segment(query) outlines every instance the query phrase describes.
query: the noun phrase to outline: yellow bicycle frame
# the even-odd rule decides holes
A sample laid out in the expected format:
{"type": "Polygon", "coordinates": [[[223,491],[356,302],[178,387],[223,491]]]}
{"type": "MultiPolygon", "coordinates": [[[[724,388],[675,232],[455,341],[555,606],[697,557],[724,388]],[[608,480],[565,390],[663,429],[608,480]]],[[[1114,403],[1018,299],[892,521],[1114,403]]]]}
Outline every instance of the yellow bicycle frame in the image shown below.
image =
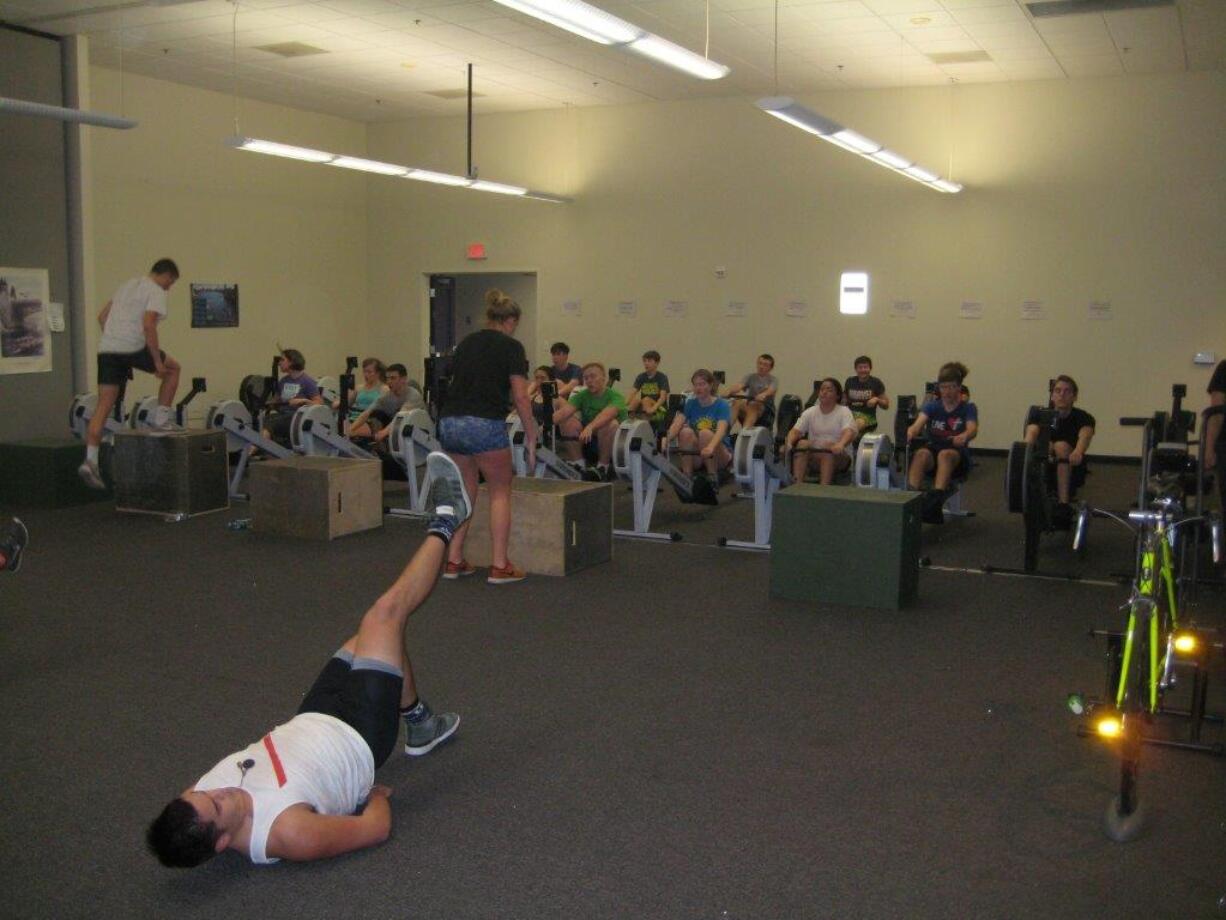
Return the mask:
{"type": "MultiPolygon", "coordinates": [[[[1171,547],[1164,527],[1159,526],[1147,540],[1142,550],[1135,596],[1148,601],[1149,662],[1147,706],[1150,712],[1156,711],[1158,705],[1159,673],[1159,619],[1156,613],[1160,589],[1155,580],[1164,582],[1170,614],[1170,633],[1177,628],[1177,611],[1171,547]],[[1155,572],[1155,543],[1160,547],[1160,567],[1155,572]]],[[[1138,604],[1134,601],[1130,606],[1115,706],[1122,709],[1126,694],[1138,617],[1138,604]]]]}

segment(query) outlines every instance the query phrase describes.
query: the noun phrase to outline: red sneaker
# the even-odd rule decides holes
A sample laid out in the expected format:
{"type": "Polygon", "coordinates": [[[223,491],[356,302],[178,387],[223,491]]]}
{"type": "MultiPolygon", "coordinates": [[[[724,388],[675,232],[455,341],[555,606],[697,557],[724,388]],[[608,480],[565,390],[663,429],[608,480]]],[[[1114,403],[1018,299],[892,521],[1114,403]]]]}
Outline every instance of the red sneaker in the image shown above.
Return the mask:
{"type": "Polygon", "coordinates": [[[497,585],[517,582],[526,579],[526,573],[518,568],[508,560],[506,567],[501,568],[495,567],[491,567],[487,579],[487,583],[497,585]]]}
{"type": "Polygon", "coordinates": [[[476,570],[467,560],[461,560],[460,563],[447,562],[443,574],[443,579],[454,580],[475,574],[476,570]]]}

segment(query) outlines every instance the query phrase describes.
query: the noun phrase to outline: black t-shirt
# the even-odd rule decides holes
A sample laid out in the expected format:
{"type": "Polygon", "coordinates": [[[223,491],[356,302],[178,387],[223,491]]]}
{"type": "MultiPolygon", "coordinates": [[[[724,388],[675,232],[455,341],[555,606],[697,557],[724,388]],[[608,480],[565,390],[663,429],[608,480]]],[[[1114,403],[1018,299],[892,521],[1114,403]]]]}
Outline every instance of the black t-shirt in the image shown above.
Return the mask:
{"type": "Polygon", "coordinates": [[[510,376],[514,375],[526,377],[528,368],[525,350],[517,340],[497,330],[485,329],[471,334],[462,341],[455,351],[452,367],[452,377],[441,416],[473,416],[482,418],[501,419],[507,415],[511,404],[510,376]]]}
{"type": "MultiPolygon", "coordinates": [[[[1207,389],[1207,393],[1217,392],[1226,394],[1226,360],[1222,360],[1216,367],[1207,389]]],[[[1216,449],[1220,458],[1226,451],[1226,420],[1224,420],[1216,441],[1216,449]]]]}
{"type": "MultiPolygon", "coordinates": [[[[1056,410],[1051,410],[1053,414],[1050,429],[1051,433],[1050,438],[1051,443],[1064,442],[1075,448],[1080,430],[1085,427],[1096,427],[1095,418],[1089,413],[1075,406],[1070,409],[1068,416],[1062,417],[1056,410]]],[[[1037,424],[1037,419],[1033,411],[1026,424],[1037,424]]]]}

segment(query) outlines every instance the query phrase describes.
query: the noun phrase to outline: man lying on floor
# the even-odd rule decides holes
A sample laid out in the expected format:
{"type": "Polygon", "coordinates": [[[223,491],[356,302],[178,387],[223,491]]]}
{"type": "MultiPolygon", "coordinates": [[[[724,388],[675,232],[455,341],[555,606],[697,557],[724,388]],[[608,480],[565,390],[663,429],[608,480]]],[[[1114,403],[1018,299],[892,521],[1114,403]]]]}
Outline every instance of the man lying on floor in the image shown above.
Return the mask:
{"type": "Polygon", "coordinates": [[[457,466],[443,453],[431,453],[427,460],[434,511],[424,541],[396,581],[363,616],[357,631],[325,666],[293,719],[275,728],[260,741],[224,758],[193,786],[171,801],[148,828],[147,844],[165,866],[192,867],[229,848],[258,863],[325,858],[382,843],[391,833],[390,788],[374,784],[374,770],[386,761],[396,744],[401,716],[407,724],[406,753],[424,755],[455,732],[460,718],[453,714],[434,715],[417,696],[403,641],[408,616],[428,598],[439,576],[449,542],[456,528],[468,518],[472,507],[457,466]]]}

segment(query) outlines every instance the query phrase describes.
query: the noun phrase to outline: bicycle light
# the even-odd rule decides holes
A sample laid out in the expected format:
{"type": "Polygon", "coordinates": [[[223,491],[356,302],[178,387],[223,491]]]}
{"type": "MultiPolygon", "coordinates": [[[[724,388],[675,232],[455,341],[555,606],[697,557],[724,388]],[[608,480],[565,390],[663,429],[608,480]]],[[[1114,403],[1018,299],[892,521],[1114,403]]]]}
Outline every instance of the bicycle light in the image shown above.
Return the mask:
{"type": "Polygon", "coordinates": [[[1196,651],[1198,644],[1197,638],[1194,634],[1187,632],[1179,632],[1174,637],[1173,643],[1175,651],[1186,656],[1196,651]]]}
{"type": "Polygon", "coordinates": [[[1074,532],[1073,547],[1074,551],[1079,551],[1084,544],[1085,539],[1091,514],[1089,506],[1083,503],[1079,508],[1074,532]]]}
{"type": "Polygon", "coordinates": [[[1221,514],[1214,514],[1211,519],[1211,531],[1213,558],[1214,564],[1220,564],[1223,554],[1222,550],[1223,538],[1223,520],[1221,514]]]}
{"type": "Polygon", "coordinates": [[[1078,693],[1070,693],[1066,699],[1066,707],[1075,715],[1080,715],[1084,714],[1087,708],[1082,694],[1078,693]]]}
{"type": "Polygon", "coordinates": [[[1104,716],[1098,720],[1095,726],[1097,733],[1101,736],[1108,739],[1115,739],[1121,735],[1123,727],[1123,723],[1121,717],[1114,714],[1104,716]]]}

